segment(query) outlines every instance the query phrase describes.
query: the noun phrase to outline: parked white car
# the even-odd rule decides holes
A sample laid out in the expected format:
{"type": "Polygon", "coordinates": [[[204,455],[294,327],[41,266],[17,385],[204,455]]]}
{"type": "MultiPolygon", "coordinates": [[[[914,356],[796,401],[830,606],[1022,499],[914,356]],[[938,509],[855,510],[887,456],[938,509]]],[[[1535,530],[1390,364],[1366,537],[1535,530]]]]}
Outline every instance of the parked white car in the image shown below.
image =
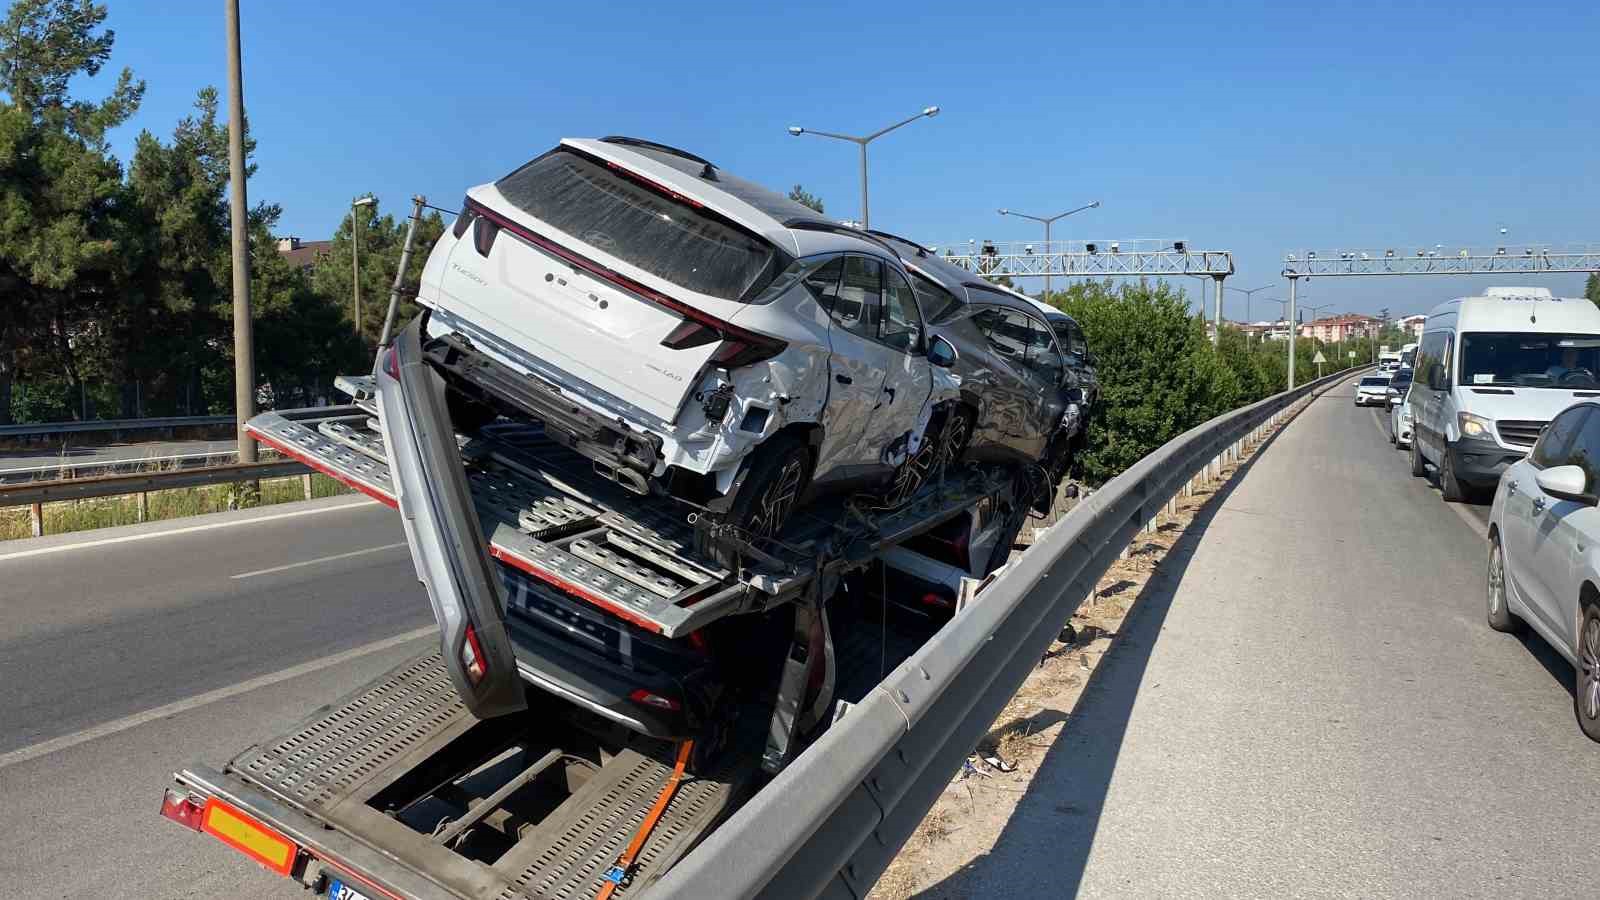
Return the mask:
{"type": "Polygon", "coordinates": [[[1412,383],[1412,369],[1402,368],[1396,372],[1390,384],[1389,405],[1390,429],[1390,442],[1398,448],[1405,449],[1409,448],[1412,442],[1413,421],[1408,400],[1412,383]]]}
{"type": "Polygon", "coordinates": [[[1600,588],[1600,510],[1595,509],[1600,485],[1600,404],[1584,401],[1557,415],[1539,438],[1528,457],[1509,466],[1500,478],[1491,509],[1488,539],[1487,623],[1497,631],[1516,632],[1528,625],[1575,666],[1574,705],[1578,725],[1589,738],[1600,742],[1600,588]]]}

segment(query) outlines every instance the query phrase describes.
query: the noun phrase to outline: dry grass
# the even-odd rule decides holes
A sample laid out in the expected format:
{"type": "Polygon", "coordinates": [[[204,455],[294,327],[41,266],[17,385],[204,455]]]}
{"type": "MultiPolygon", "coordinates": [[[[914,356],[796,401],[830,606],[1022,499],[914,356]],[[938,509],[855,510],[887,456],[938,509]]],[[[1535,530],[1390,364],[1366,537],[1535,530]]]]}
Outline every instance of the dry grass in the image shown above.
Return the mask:
{"type": "MultiPolygon", "coordinates": [[[[227,510],[276,504],[305,499],[301,475],[260,481],[259,495],[246,490],[244,484],[206,486],[149,492],[147,496],[147,514],[143,521],[167,520],[227,510]]],[[[46,503],[43,507],[45,534],[54,534],[136,523],[140,521],[137,495],[46,503]]],[[[0,509],[0,541],[31,537],[30,509],[24,506],[0,509]]],[[[350,493],[350,489],[326,476],[315,473],[312,477],[312,497],[326,497],[350,493]]]]}

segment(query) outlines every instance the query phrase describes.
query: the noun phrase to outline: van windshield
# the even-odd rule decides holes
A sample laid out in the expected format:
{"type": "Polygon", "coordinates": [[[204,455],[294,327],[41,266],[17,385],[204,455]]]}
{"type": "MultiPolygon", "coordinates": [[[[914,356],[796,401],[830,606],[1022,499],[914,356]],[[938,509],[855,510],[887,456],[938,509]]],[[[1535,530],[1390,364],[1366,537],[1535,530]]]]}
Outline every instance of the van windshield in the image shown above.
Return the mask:
{"type": "Polygon", "coordinates": [[[1464,386],[1501,386],[1574,389],[1590,389],[1600,387],[1600,334],[1470,333],[1462,337],[1461,371],[1460,384],[1464,386]]]}
{"type": "Polygon", "coordinates": [[[568,150],[556,150],[531,162],[495,183],[498,191],[521,210],[578,239],[685,289],[727,300],[748,300],[771,280],[777,263],[775,248],[760,239],[689,204],[652,189],[644,183],[568,150]]]}

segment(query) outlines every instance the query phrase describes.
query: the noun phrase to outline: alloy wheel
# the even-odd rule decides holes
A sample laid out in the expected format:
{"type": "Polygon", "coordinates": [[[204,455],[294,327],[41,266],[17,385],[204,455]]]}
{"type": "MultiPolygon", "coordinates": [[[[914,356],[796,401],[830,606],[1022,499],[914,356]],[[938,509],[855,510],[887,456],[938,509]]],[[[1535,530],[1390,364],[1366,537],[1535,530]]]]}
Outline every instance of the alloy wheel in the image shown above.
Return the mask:
{"type": "Polygon", "coordinates": [[[1504,604],[1505,589],[1502,550],[1497,540],[1491,542],[1488,576],[1488,591],[1489,611],[1491,615],[1498,615],[1504,604]]]}
{"type": "Polygon", "coordinates": [[[1585,717],[1591,720],[1600,719],[1600,617],[1591,615],[1586,617],[1581,645],[1580,662],[1582,671],[1580,700],[1585,717]]]}

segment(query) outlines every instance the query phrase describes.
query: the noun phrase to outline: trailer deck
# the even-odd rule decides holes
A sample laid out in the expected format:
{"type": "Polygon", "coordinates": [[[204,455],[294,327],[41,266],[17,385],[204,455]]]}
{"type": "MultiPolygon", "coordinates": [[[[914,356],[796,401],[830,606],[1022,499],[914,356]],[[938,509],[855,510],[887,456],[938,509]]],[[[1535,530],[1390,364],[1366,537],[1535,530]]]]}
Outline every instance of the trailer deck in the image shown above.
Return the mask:
{"type": "MultiPolygon", "coordinates": [[[[178,774],[178,784],[206,798],[215,797],[294,840],[306,855],[296,867],[303,883],[324,889],[329,878],[408,896],[440,895],[481,900],[573,900],[593,897],[673,771],[672,747],[632,736],[630,744],[594,751],[580,731],[535,715],[480,722],[465,709],[436,650],[415,657],[316,714],[290,732],[242,752],[220,773],[197,768],[178,774]],[[473,827],[488,831],[495,841],[471,840],[473,827]],[[470,796],[454,808],[439,798],[470,796]],[[442,820],[457,821],[478,817],[453,829],[442,820]]],[[[658,877],[743,798],[756,766],[730,756],[717,770],[687,778],[679,786],[640,854],[634,876],[613,895],[626,896],[658,877]]]]}
{"type": "MultiPolygon", "coordinates": [[[[753,558],[736,573],[699,552],[692,509],[667,499],[642,497],[595,472],[589,460],[545,436],[538,425],[502,422],[486,426],[472,439],[457,435],[469,484],[490,556],[639,626],[668,637],[681,637],[728,615],[765,609],[798,597],[815,578],[827,578],[866,563],[879,552],[967,510],[976,498],[1006,489],[1002,472],[973,466],[925,487],[907,503],[893,510],[862,510],[845,497],[799,513],[777,542],[745,549],[753,558]]],[[[245,426],[257,439],[387,504],[397,504],[377,415],[372,377],[341,377],[339,387],[354,396],[356,406],[264,413],[245,426]]]]}

